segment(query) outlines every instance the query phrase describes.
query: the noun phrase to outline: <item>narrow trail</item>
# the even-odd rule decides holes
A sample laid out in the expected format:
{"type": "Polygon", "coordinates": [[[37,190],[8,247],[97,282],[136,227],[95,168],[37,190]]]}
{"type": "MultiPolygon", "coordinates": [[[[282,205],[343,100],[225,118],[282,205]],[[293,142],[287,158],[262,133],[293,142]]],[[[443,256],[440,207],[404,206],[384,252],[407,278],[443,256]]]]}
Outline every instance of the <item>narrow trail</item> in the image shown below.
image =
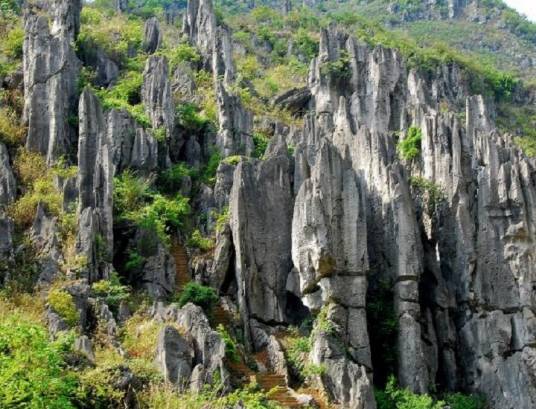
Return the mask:
{"type": "Polygon", "coordinates": [[[173,241],[171,248],[171,254],[174,259],[176,268],[176,274],[175,281],[176,291],[178,292],[182,291],[186,284],[191,280],[188,269],[188,255],[183,245],[177,241],[173,241]]]}

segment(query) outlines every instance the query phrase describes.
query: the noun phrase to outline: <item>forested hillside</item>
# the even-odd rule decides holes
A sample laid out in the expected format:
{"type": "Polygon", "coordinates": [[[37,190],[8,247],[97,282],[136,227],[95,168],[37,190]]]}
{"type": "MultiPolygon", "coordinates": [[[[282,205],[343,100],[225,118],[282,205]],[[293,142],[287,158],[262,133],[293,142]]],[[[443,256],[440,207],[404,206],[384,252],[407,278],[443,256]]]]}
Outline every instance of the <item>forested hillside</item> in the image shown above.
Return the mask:
{"type": "Polygon", "coordinates": [[[536,405],[535,289],[536,275],[536,26],[498,0],[363,1],[281,0],[0,0],[0,257],[0,408],[54,408],[256,409],[269,408],[410,409],[533,409],[536,405]]]}

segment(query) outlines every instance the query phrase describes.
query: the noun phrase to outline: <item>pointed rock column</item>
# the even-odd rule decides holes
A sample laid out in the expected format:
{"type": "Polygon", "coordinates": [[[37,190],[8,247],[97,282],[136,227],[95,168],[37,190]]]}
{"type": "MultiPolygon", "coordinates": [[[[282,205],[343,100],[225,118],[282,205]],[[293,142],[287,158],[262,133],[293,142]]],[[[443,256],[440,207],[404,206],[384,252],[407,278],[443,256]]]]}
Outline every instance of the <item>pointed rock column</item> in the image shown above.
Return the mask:
{"type": "Polygon", "coordinates": [[[315,330],[313,348],[310,358],[314,364],[326,366],[326,373],[320,376],[321,383],[332,399],[347,408],[375,408],[370,370],[372,370],[365,306],[368,265],[365,195],[350,161],[342,158],[330,142],[324,140],[319,150],[310,177],[302,183],[296,198],[292,226],[292,257],[299,274],[299,287],[305,305],[314,310],[324,309],[323,313],[333,329],[329,331],[315,330]]]}
{"type": "Polygon", "coordinates": [[[143,48],[148,54],[152,54],[157,51],[161,44],[162,40],[162,35],[157,17],[152,17],[145,22],[144,33],[143,48]]]}
{"type": "Polygon", "coordinates": [[[292,267],[290,248],[291,243],[290,236],[291,214],[293,204],[290,179],[291,165],[284,140],[274,141],[265,161],[242,161],[235,170],[233,186],[229,203],[231,218],[230,222],[236,255],[235,269],[238,286],[238,301],[247,339],[251,341],[249,329],[250,319],[256,319],[264,323],[274,323],[285,322],[285,301],[287,277],[292,267]]]}
{"type": "Polygon", "coordinates": [[[71,156],[74,150],[76,141],[76,131],[69,123],[70,116],[76,115],[77,81],[80,68],[80,63],[72,47],[79,30],[81,4],[80,0],[68,1],[53,1],[49,10],[53,21],[50,28],[48,16],[36,14],[32,11],[27,11],[25,15],[25,34],[23,58],[25,93],[24,119],[28,128],[27,147],[46,156],[47,162],[51,164],[64,155],[71,156]]]}
{"type": "Polygon", "coordinates": [[[80,135],[78,150],[78,161],[79,171],[78,178],[79,200],[79,229],[76,246],[78,253],[87,258],[87,266],[83,272],[90,282],[107,277],[111,267],[111,260],[113,252],[113,230],[112,207],[113,183],[113,168],[110,153],[110,142],[107,137],[103,111],[97,98],[86,88],[80,97],[79,112],[80,135]]]}
{"type": "MultiPolygon", "coordinates": [[[[7,274],[9,270],[7,264],[12,260],[13,254],[13,247],[12,238],[14,226],[12,221],[5,212],[5,207],[11,203],[15,199],[16,191],[16,182],[11,168],[8,150],[4,144],[0,142],[0,276],[5,276],[2,270],[6,269],[5,273],[7,274]]],[[[0,279],[7,278],[2,277],[0,279]]]]}
{"type": "Polygon", "coordinates": [[[170,164],[167,143],[173,135],[174,125],[175,109],[172,96],[168,70],[168,63],[166,57],[156,56],[150,56],[147,61],[143,75],[144,81],[142,88],[142,100],[152,124],[153,133],[158,142],[158,162],[160,166],[165,167],[170,164]],[[156,137],[156,134],[163,134],[163,139],[156,137]]]}

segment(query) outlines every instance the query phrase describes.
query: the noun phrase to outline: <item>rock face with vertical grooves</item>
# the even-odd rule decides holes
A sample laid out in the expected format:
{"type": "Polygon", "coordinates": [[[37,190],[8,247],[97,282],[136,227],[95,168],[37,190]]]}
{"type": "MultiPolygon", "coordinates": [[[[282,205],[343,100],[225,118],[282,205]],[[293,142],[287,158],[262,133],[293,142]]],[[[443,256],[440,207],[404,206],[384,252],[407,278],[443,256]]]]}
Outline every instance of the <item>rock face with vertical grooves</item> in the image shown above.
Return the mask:
{"type": "Polygon", "coordinates": [[[76,130],[70,124],[69,117],[76,115],[77,81],[80,65],[72,46],[78,34],[80,22],[81,0],[72,1],[55,1],[51,3],[49,10],[50,17],[27,10],[25,17],[25,30],[23,67],[25,92],[24,119],[28,128],[27,147],[46,156],[47,162],[52,163],[63,156],[72,157],[76,146],[76,130]]]}
{"type": "Polygon", "coordinates": [[[216,18],[211,0],[189,0],[183,18],[183,26],[182,31],[194,46],[198,48],[203,59],[203,63],[206,68],[210,68],[212,64],[214,46],[214,42],[216,37],[216,18]]]}
{"type": "Polygon", "coordinates": [[[183,31],[192,44],[198,48],[202,55],[205,67],[212,69],[216,90],[218,110],[219,128],[217,139],[217,145],[224,156],[228,156],[240,154],[250,155],[253,149],[252,135],[253,121],[252,113],[243,107],[241,99],[231,91],[231,87],[235,79],[235,70],[233,60],[233,50],[231,34],[228,28],[217,26],[211,0],[190,0],[184,18],[183,31]]]}
{"type": "Polygon", "coordinates": [[[112,188],[113,170],[110,152],[110,143],[105,125],[105,117],[97,97],[86,88],[80,97],[79,112],[80,135],[78,149],[78,163],[79,171],[78,175],[79,207],[79,234],[77,240],[77,249],[79,253],[87,258],[86,274],[90,282],[106,277],[111,267],[111,259],[113,252],[112,188]]]}
{"type": "Polygon", "coordinates": [[[249,161],[242,161],[235,170],[233,186],[229,201],[231,230],[236,256],[235,271],[239,297],[238,301],[243,322],[246,329],[246,337],[250,336],[248,329],[250,319],[254,318],[266,323],[284,322],[285,316],[285,292],[287,278],[292,266],[290,250],[290,235],[292,200],[291,179],[291,164],[284,140],[275,140],[267,155],[267,159],[263,162],[249,161]]]}
{"type": "Polygon", "coordinates": [[[162,36],[158,20],[156,17],[152,17],[145,22],[144,31],[144,36],[143,45],[144,51],[151,54],[155,53],[160,46],[162,41],[162,36]]]}
{"type": "Polygon", "coordinates": [[[165,326],[158,335],[157,340],[156,354],[155,363],[164,376],[165,380],[183,387],[187,385],[189,381],[191,373],[194,354],[194,350],[188,341],[179,333],[177,329],[171,326],[165,326]]]}
{"type": "Polygon", "coordinates": [[[166,58],[159,56],[150,56],[146,64],[144,72],[144,82],[142,88],[142,100],[152,124],[153,132],[159,133],[162,137],[157,139],[164,139],[159,143],[158,160],[159,164],[164,167],[169,164],[169,155],[167,149],[167,140],[170,139],[174,129],[174,122],[175,110],[171,92],[171,88],[168,70],[168,63],[166,58]]]}

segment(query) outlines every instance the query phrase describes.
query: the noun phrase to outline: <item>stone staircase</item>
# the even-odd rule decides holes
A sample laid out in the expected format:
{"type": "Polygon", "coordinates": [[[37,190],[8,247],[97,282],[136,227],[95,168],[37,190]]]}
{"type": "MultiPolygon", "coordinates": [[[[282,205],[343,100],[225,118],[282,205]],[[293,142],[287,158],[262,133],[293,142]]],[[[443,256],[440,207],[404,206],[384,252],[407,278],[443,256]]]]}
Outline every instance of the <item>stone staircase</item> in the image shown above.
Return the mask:
{"type": "Polygon", "coordinates": [[[176,271],[175,283],[177,292],[182,291],[184,287],[187,283],[191,281],[188,269],[188,255],[183,245],[177,241],[174,241],[171,246],[170,252],[175,261],[176,271]]]}
{"type": "MultiPolygon", "coordinates": [[[[232,373],[248,381],[257,383],[262,391],[265,392],[270,400],[276,402],[281,406],[285,408],[299,408],[304,406],[296,399],[295,394],[288,386],[285,376],[269,372],[261,373],[257,373],[252,370],[241,360],[240,362],[228,362],[227,365],[232,373]]],[[[255,355],[257,361],[264,359],[264,355],[262,352],[255,355]]]]}

